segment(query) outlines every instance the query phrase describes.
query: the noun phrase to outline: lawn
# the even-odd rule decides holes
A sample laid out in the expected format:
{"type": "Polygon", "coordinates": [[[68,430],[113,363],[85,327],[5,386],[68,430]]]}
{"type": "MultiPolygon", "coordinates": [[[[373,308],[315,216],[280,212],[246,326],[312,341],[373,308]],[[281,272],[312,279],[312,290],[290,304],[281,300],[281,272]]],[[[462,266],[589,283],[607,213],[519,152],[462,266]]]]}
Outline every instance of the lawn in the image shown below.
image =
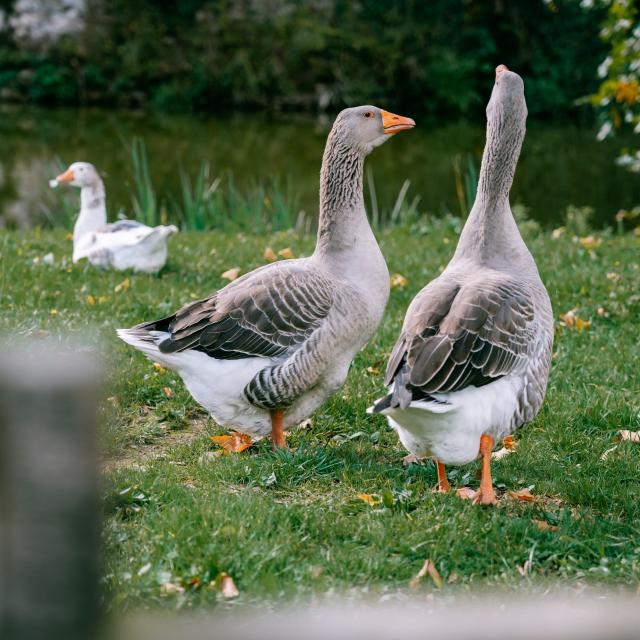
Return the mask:
{"type": "MultiPolygon", "coordinates": [[[[564,585],[613,584],[636,589],[640,582],[640,445],[616,440],[619,429],[640,430],[640,392],[638,326],[640,315],[639,239],[634,235],[569,229],[557,237],[529,222],[523,227],[551,296],[557,323],[553,365],[545,406],[536,421],[517,435],[518,450],[493,464],[495,485],[502,491],[531,488],[535,502],[520,502],[505,495],[497,508],[479,508],[454,496],[433,493],[437,475],[431,462],[403,466],[404,451],[382,417],[366,415],[365,410],[382,391],[382,372],[411,297],[447,263],[455,245],[460,222],[449,218],[380,233],[380,242],[391,272],[406,276],[406,285],[394,287],[381,329],[355,361],[346,385],[312,417],[312,425],[288,436],[289,449],[274,453],[266,440],[240,454],[218,455],[210,436],[225,433],[190,398],[177,376],[155,365],[117,339],[113,329],[161,316],[226,284],[220,274],[235,266],[245,272],[262,264],[267,245],[276,251],[289,247],[295,256],[311,252],[314,239],[284,232],[265,237],[211,233],[182,233],[171,240],[170,261],[159,277],[108,272],[70,264],[71,243],[63,231],[0,232],[0,333],[29,335],[93,332],[102,339],[109,382],[101,408],[105,463],[104,582],[111,608],[120,611],[145,607],[180,608],[226,602],[214,583],[223,571],[232,576],[241,595],[228,602],[253,605],[330,593],[375,594],[430,593],[437,587],[428,576],[413,590],[408,583],[429,557],[444,580],[443,592],[469,591],[483,585],[514,590],[559,582],[564,585]],[[590,325],[562,321],[559,316],[571,310],[590,325]],[[358,494],[371,494],[370,504],[358,494]]],[[[477,463],[449,471],[453,486],[477,485],[477,463]]]]}

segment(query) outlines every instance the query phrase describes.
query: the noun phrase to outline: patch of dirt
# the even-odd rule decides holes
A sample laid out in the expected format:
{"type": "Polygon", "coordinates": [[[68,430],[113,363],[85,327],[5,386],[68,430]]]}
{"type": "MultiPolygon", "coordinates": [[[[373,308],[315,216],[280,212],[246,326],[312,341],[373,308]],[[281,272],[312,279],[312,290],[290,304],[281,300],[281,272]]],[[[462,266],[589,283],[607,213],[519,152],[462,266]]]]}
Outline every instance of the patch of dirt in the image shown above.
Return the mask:
{"type": "Polygon", "coordinates": [[[199,417],[190,420],[187,429],[168,429],[160,426],[160,430],[165,433],[154,438],[152,442],[137,445],[133,444],[128,447],[116,457],[103,460],[101,467],[103,472],[107,473],[124,469],[135,469],[143,466],[147,463],[157,459],[165,459],[169,451],[181,445],[188,445],[207,432],[206,428],[209,421],[208,417],[199,417]]]}

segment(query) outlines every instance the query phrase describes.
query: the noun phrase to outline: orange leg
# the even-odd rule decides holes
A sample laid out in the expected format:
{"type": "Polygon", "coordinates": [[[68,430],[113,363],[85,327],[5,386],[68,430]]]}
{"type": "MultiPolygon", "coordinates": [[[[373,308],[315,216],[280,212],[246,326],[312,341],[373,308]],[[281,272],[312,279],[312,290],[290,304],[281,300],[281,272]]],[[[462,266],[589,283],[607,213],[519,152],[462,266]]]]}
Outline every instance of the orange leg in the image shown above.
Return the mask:
{"type": "Polygon", "coordinates": [[[449,492],[451,489],[446,472],[444,464],[438,460],[436,460],[437,473],[438,477],[438,493],[444,493],[449,492]]]}
{"type": "Polygon", "coordinates": [[[285,438],[283,428],[283,410],[271,410],[272,433],[271,435],[272,443],[274,448],[285,448],[285,438]]]}
{"type": "Polygon", "coordinates": [[[484,505],[496,505],[497,501],[492,482],[490,463],[494,441],[492,437],[486,434],[482,434],[480,441],[480,452],[482,459],[482,471],[481,475],[480,488],[475,498],[474,503],[484,505]]]}

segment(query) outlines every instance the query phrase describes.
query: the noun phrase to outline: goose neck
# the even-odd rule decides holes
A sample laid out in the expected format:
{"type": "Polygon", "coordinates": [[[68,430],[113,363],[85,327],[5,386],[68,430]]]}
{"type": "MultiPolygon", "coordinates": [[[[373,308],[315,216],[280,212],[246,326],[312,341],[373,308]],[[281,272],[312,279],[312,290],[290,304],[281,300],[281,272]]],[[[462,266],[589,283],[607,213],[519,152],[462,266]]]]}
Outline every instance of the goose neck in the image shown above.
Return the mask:
{"type": "Polygon", "coordinates": [[[80,194],[81,206],[80,213],[76,221],[74,228],[74,241],[86,234],[95,231],[106,224],[107,220],[106,209],[106,202],[104,185],[101,180],[92,185],[82,187],[80,194]]]}
{"type": "Polygon", "coordinates": [[[320,176],[320,202],[317,247],[317,252],[328,253],[344,250],[354,246],[356,241],[367,228],[371,234],[366,215],[363,194],[363,175],[364,155],[343,140],[333,130],[328,139],[324,154],[320,176]]]}

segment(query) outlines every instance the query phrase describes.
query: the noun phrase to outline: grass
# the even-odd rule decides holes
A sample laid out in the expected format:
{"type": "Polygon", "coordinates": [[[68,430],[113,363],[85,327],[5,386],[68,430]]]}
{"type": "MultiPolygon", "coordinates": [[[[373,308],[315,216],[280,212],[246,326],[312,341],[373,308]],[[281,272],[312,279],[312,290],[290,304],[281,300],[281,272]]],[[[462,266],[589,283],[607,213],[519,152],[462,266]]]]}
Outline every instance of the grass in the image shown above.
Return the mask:
{"type": "MultiPolygon", "coordinates": [[[[225,284],[220,273],[238,265],[245,272],[263,264],[263,249],[290,247],[296,256],[310,253],[314,239],[285,231],[266,236],[182,233],[171,239],[169,264],[158,277],[99,271],[70,263],[71,245],[62,231],[0,232],[0,332],[15,335],[57,334],[92,329],[103,339],[110,384],[101,407],[103,443],[108,462],[104,486],[104,582],[111,608],[119,612],[144,607],[169,609],[221,605],[220,596],[207,586],[222,570],[232,575],[241,594],[232,605],[254,605],[335,593],[381,595],[409,593],[408,581],[430,557],[445,580],[444,594],[475,590],[481,586],[518,590],[558,583],[580,590],[586,585],[620,585],[636,590],[640,582],[640,445],[621,442],[604,462],[601,455],[616,444],[618,429],[640,430],[637,321],[640,316],[640,269],[636,236],[599,232],[581,244],[573,234],[584,221],[578,210],[572,210],[568,231],[556,239],[532,223],[522,224],[552,298],[556,317],[571,309],[592,325],[580,333],[558,324],[553,367],[546,402],[538,418],[519,434],[517,452],[493,464],[498,489],[531,487],[538,500],[528,504],[506,499],[495,509],[477,508],[452,496],[433,493],[436,477],[432,463],[402,467],[403,449],[382,418],[366,415],[365,409],[382,391],[381,374],[410,299],[450,259],[461,223],[456,218],[427,221],[381,233],[379,239],[391,271],[407,276],[407,286],[394,289],[379,332],[356,358],[345,386],[314,415],[312,426],[289,436],[290,450],[274,453],[265,441],[244,453],[202,460],[215,447],[208,436],[225,432],[204,415],[172,372],[158,369],[137,352],[115,339],[114,328],[161,316],[225,284]],[[357,498],[359,493],[379,494],[385,502],[374,508],[357,498]],[[177,586],[177,593],[165,593],[160,584],[169,582],[177,586]],[[524,577],[519,570],[529,558],[533,563],[524,577]],[[53,265],[38,260],[52,251],[53,265]],[[553,528],[540,530],[540,521],[553,528]]],[[[477,463],[449,471],[453,486],[476,485],[477,463]]],[[[427,577],[416,593],[425,595],[435,589],[427,577]]]]}

